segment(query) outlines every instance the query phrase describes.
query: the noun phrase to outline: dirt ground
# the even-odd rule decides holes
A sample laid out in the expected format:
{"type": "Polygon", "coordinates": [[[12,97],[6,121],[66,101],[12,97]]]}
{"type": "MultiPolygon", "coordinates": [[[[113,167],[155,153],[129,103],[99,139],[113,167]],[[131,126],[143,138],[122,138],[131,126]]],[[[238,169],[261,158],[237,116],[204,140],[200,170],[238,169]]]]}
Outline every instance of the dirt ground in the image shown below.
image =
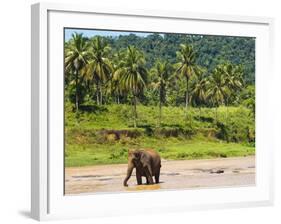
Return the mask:
{"type": "MultiPolygon", "coordinates": [[[[130,187],[123,187],[123,181],[126,175],[127,164],[109,165],[102,165],[85,167],[65,168],[65,193],[66,195],[103,192],[121,192],[147,190],[174,189],[203,188],[238,186],[247,186],[255,184],[255,156],[250,156],[248,157],[222,158],[218,159],[198,160],[164,161],[162,159],[162,165],[159,184],[149,185],[136,185],[135,170],[128,183],[130,187]]],[[[145,183],[145,179],[143,177],[143,183],[145,183]]]]}

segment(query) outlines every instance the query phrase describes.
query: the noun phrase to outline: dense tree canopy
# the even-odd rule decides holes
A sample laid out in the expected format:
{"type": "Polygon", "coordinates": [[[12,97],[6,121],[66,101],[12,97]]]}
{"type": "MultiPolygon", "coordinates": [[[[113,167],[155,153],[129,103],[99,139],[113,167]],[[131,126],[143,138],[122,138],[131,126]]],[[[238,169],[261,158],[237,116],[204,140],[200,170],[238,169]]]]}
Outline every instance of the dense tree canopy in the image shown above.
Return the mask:
{"type": "Polygon", "coordinates": [[[219,64],[228,61],[236,65],[239,64],[243,66],[244,70],[244,78],[247,83],[252,84],[254,83],[255,63],[255,38],[218,36],[175,34],[153,34],[146,37],[142,37],[131,34],[126,36],[112,37],[106,37],[106,38],[114,50],[117,51],[130,45],[137,47],[145,53],[147,62],[147,68],[150,69],[158,58],[169,61],[171,63],[176,63],[176,52],[180,50],[180,44],[187,44],[193,46],[197,53],[196,63],[202,67],[206,67],[210,72],[219,64]]]}
{"type": "Polygon", "coordinates": [[[115,103],[129,104],[133,105],[134,126],[137,127],[137,104],[159,106],[159,124],[161,124],[162,106],[185,106],[187,116],[189,103],[201,111],[201,107],[213,107],[217,108],[221,105],[227,106],[234,105],[242,105],[251,108],[254,113],[254,94],[255,42],[254,38],[172,34],[153,34],[141,37],[133,34],[115,37],[94,36],[88,39],[81,34],[74,33],[71,39],[65,42],[65,79],[66,99],[74,104],[77,112],[81,103],[101,105],[115,103]]]}

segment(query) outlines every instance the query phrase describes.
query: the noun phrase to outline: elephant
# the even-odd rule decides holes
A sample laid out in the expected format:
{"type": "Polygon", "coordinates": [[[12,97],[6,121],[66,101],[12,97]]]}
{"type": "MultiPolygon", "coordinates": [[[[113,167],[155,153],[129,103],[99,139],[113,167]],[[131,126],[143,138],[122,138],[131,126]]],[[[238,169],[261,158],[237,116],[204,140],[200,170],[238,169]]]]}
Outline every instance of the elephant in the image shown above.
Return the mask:
{"type": "Polygon", "coordinates": [[[128,153],[128,165],[126,178],[124,180],[123,184],[126,188],[128,185],[127,183],[132,174],[133,169],[136,168],[136,174],[137,184],[140,185],[142,184],[142,176],[146,177],[146,183],[149,184],[154,184],[153,178],[152,178],[154,175],[155,179],[155,183],[159,183],[160,172],[161,164],[161,160],[160,156],[155,150],[151,149],[138,149],[134,150],[129,150],[128,153]]]}

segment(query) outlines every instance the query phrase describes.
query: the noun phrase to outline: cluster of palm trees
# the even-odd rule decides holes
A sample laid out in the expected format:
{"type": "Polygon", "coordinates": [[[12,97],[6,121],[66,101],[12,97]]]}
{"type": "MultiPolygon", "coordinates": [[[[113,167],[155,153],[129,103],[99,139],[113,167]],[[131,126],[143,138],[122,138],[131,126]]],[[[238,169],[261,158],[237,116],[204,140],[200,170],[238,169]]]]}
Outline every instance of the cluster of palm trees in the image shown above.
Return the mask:
{"type": "Polygon", "coordinates": [[[104,38],[97,36],[91,39],[84,38],[82,34],[74,33],[69,41],[65,43],[65,64],[66,80],[75,86],[75,108],[78,113],[81,100],[79,91],[81,91],[79,86],[84,85],[95,89],[95,101],[98,105],[103,104],[104,97],[110,95],[114,95],[119,103],[119,96],[130,95],[132,100],[133,109],[134,127],[137,127],[137,104],[138,98],[143,92],[146,87],[158,92],[159,100],[159,123],[161,126],[162,112],[162,107],[166,100],[166,93],[168,88],[184,79],[186,84],[185,93],[185,113],[187,117],[189,103],[198,106],[201,114],[201,105],[218,107],[220,105],[228,105],[236,96],[243,86],[243,71],[241,66],[225,63],[219,65],[208,75],[205,69],[196,64],[196,53],[190,44],[181,44],[177,55],[177,62],[172,64],[164,60],[157,60],[154,66],[149,71],[146,67],[145,57],[144,53],[134,46],[130,46],[113,54],[109,45],[104,38]]]}

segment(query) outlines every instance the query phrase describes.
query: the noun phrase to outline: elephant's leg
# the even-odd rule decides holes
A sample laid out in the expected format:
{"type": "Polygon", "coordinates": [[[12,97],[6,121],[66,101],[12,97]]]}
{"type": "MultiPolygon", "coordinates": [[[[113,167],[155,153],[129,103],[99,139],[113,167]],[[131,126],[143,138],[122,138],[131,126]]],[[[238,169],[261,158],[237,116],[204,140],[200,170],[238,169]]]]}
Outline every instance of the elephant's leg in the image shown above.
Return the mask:
{"type": "Polygon", "coordinates": [[[145,166],[145,173],[148,180],[148,184],[154,184],[154,182],[152,176],[152,170],[150,165],[146,165],[148,166],[145,166]]]}
{"type": "Polygon", "coordinates": [[[155,176],[155,182],[158,183],[159,183],[160,172],[160,168],[156,171],[155,176]]]}
{"type": "Polygon", "coordinates": [[[146,184],[149,184],[149,181],[147,175],[146,178],[146,184]]]}
{"type": "Polygon", "coordinates": [[[127,183],[132,174],[132,172],[134,168],[134,167],[131,163],[129,166],[128,164],[127,174],[125,179],[124,180],[123,184],[126,188],[128,185],[127,183]]]}
{"type": "Polygon", "coordinates": [[[137,184],[140,185],[142,184],[142,177],[138,169],[136,169],[136,172],[137,184]]]}

